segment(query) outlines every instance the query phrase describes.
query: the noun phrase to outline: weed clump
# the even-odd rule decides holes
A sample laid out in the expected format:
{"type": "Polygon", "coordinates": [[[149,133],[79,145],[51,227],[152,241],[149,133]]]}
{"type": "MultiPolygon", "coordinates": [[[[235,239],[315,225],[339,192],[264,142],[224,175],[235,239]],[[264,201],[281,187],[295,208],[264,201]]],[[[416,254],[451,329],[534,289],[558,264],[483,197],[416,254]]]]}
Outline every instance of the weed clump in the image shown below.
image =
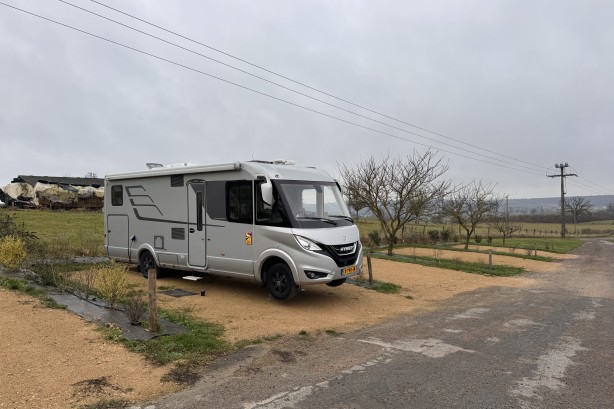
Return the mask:
{"type": "Polygon", "coordinates": [[[117,303],[124,299],[128,292],[128,288],[127,271],[126,267],[115,263],[111,263],[96,269],[96,287],[101,297],[107,300],[110,307],[115,307],[117,303]]]}
{"type": "Polygon", "coordinates": [[[21,267],[27,256],[26,246],[24,240],[18,237],[10,236],[6,236],[0,239],[0,265],[9,270],[10,271],[17,270],[21,267]]]}

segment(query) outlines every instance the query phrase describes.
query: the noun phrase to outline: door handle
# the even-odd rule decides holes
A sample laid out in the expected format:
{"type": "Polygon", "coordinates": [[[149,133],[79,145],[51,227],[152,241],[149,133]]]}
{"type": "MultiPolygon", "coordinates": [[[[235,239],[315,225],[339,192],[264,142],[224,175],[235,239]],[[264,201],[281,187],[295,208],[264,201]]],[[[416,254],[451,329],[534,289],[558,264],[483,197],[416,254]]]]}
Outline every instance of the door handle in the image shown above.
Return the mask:
{"type": "Polygon", "coordinates": [[[190,228],[189,231],[190,233],[194,233],[195,231],[195,229],[194,228],[190,228]]]}

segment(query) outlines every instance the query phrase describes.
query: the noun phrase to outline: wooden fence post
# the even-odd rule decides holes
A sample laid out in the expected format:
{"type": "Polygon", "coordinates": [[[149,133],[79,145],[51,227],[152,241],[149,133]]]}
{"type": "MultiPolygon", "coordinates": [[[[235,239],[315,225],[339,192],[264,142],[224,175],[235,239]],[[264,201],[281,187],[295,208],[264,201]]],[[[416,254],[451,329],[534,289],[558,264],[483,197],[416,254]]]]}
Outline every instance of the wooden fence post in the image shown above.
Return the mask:
{"type": "Polygon", "coordinates": [[[157,332],[159,328],[158,322],[157,311],[157,297],[156,293],[157,281],[157,277],[156,268],[148,269],[148,285],[149,307],[149,330],[152,332],[157,332]]]}
{"type": "Polygon", "coordinates": [[[489,259],[489,265],[491,270],[493,270],[492,257],[492,249],[489,249],[488,253],[489,259]]]}
{"type": "Polygon", "coordinates": [[[372,287],[373,283],[372,267],[371,260],[371,249],[369,248],[367,252],[367,262],[369,281],[369,283],[372,287]]]}

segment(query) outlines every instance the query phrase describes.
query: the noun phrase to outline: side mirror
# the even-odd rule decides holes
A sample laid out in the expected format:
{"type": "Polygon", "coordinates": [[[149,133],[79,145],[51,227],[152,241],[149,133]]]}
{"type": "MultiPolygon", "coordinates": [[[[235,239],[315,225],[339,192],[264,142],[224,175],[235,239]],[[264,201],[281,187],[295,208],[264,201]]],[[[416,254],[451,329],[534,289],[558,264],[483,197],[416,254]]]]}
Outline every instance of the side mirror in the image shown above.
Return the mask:
{"type": "Polygon", "coordinates": [[[272,184],[270,180],[269,179],[266,183],[262,183],[260,186],[261,188],[262,198],[265,203],[269,205],[272,205],[274,200],[273,199],[273,188],[272,184]]]}

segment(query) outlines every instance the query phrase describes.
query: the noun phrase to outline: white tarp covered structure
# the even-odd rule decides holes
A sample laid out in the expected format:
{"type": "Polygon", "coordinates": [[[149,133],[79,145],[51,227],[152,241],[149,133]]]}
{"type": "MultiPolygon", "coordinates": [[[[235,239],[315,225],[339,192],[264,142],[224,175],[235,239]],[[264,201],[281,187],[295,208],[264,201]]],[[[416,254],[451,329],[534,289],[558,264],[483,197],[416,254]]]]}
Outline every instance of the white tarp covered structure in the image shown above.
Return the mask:
{"type": "Polygon", "coordinates": [[[3,187],[2,188],[3,192],[9,196],[14,199],[18,199],[19,197],[33,199],[35,195],[34,192],[34,188],[30,184],[21,182],[23,183],[11,183],[3,187]]]}
{"type": "Polygon", "coordinates": [[[75,186],[64,184],[60,184],[37,182],[33,188],[29,183],[21,182],[13,182],[2,188],[6,195],[14,199],[20,199],[37,206],[56,208],[84,208],[97,209],[102,208],[104,197],[104,187],[82,186],[75,186]]]}
{"type": "Polygon", "coordinates": [[[57,204],[72,208],[77,203],[78,197],[76,189],[65,188],[55,184],[49,184],[38,182],[34,188],[34,194],[35,194],[33,202],[38,205],[43,206],[50,206],[57,204]]]}

